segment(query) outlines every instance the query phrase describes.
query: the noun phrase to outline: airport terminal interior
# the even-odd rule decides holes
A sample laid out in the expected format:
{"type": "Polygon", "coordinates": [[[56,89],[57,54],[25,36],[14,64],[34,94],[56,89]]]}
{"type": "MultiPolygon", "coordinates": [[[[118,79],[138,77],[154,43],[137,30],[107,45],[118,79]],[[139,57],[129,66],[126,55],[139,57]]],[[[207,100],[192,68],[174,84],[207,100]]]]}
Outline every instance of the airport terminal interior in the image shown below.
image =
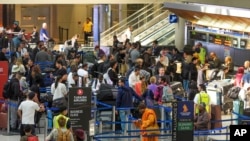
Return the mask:
{"type": "Polygon", "coordinates": [[[229,134],[235,130],[229,125],[250,125],[250,13],[248,0],[234,1],[196,0],[122,0],[118,2],[114,0],[94,0],[90,1],[78,0],[68,0],[40,1],[24,0],[20,1],[8,0],[0,3],[0,140],[7,141],[30,141],[50,141],[54,140],[67,141],[181,141],[227,141],[234,139],[229,134]],[[34,135],[38,138],[28,138],[34,135]]]}

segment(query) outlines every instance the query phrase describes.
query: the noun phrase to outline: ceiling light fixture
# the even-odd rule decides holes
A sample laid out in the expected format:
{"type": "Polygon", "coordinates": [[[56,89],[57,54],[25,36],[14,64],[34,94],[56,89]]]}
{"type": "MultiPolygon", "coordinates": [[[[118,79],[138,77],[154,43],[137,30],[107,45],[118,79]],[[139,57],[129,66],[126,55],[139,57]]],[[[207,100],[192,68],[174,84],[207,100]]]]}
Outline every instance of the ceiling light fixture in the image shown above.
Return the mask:
{"type": "Polygon", "coordinates": [[[198,20],[202,19],[201,18],[195,15],[193,17],[198,20]]]}

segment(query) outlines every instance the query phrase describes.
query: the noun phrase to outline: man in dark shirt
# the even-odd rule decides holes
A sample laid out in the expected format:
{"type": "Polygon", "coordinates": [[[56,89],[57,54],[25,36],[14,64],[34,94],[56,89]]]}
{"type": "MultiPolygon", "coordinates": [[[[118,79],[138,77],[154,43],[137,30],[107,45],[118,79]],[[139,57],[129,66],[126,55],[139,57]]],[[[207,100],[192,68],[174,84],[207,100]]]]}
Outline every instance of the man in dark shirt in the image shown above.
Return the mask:
{"type": "MultiPolygon", "coordinates": [[[[134,90],[130,87],[125,86],[125,80],[124,78],[120,78],[118,82],[119,87],[118,90],[118,94],[116,100],[116,107],[119,108],[126,108],[126,107],[128,108],[133,107],[133,96],[140,101],[143,99],[137,95],[134,90]]],[[[124,122],[126,119],[126,115],[127,117],[130,113],[130,110],[120,110],[119,113],[121,121],[122,122],[124,122]]],[[[123,132],[125,128],[125,124],[121,124],[121,125],[123,132]]],[[[115,113],[118,114],[118,112],[115,113]]]]}
{"type": "Polygon", "coordinates": [[[13,24],[13,32],[20,32],[21,31],[21,27],[20,29],[18,22],[16,20],[13,24]]]}
{"type": "Polygon", "coordinates": [[[2,48],[0,54],[0,61],[8,61],[8,60],[5,55],[6,51],[6,48],[2,48]]]}

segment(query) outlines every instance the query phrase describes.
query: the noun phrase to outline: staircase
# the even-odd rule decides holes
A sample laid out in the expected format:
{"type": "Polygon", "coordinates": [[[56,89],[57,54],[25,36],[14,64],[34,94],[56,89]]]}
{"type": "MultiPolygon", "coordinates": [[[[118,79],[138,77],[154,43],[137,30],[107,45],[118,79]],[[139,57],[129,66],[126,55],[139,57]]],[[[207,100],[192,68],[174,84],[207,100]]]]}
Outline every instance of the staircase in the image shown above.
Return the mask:
{"type": "Polygon", "coordinates": [[[115,34],[122,43],[122,37],[125,31],[128,27],[130,24],[133,28],[132,35],[134,43],[136,41],[140,41],[142,45],[147,45],[151,44],[153,40],[158,40],[159,44],[166,45],[174,41],[174,25],[169,23],[168,17],[169,13],[168,11],[164,9],[163,5],[157,4],[149,4],[144,7],[133,14],[107,30],[101,33],[101,45],[104,46],[112,46],[113,42],[113,37],[115,34]],[[173,40],[168,40],[171,39],[173,40]]]}

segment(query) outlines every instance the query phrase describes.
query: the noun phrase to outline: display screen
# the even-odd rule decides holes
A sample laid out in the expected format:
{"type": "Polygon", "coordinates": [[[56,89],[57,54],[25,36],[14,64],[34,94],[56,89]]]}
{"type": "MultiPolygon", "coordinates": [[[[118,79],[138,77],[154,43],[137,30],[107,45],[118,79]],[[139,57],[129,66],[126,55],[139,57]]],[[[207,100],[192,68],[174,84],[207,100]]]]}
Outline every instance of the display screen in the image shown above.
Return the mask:
{"type": "Polygon", "coordinates": [[[191,31],[190,32],[190,39],[198,40],[202,41],[206,41],[207,39],[207,34],[203,32],[191,31]]]}
{"type": "Polygon", "coordinates": [[[240,48],[246,48],[247,46],[247,39],[240,39],[240,48]]]}
{"type": "Polygon", "coordinates": [[[237,46],[238,43],[237,38],[233,38],[229,36],[225,36],[216,34],[209,34],[209,42],[212,43],[222,45],[231,47],[233,46],[237,46]]]}

